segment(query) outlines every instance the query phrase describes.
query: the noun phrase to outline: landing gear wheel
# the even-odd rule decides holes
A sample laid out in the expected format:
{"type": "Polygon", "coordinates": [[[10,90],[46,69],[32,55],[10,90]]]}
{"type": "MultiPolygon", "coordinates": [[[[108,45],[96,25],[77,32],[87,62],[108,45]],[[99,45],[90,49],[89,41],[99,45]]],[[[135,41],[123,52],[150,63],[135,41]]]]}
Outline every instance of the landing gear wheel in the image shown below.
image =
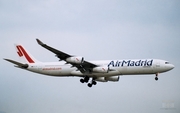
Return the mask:
{"type": "Polygon", "coordinates": [[[89,77],[87,75],[84,79],[84,82],[88,83],[89,79],[89,77]]]}
{"type": "Polygon", "coordinates": [[[85,82],[84,79],[80,79],[80,82],[83,83],[85,82]]]}
{"type": "Polygon", "coordinates": [[[86,75],[85,77],[80,79],[80,82],[83,83],[85,82],[88,83],[89,79],[88,75],[87,77],[86,75]]]}
{"type": "Polygon", "coordinates": [[[158,79],[158,77],[155,77],[156,82],[158,79]]]}
{"type": "Polygon", "coordinates": [[[92,84],[95,85],[98,83],[96,81],[92,81],[92,84]]]}
{"type": "Polygon", "coordinates": [[[92,84],[90,83],[88,83],[88,87],[92,87],[92,84]]]}
{"type": "Polygon", "coordinates": [[[156,73],[155,81],[156,80],[157,82],[158,78],[158,73],[156,73]]]}

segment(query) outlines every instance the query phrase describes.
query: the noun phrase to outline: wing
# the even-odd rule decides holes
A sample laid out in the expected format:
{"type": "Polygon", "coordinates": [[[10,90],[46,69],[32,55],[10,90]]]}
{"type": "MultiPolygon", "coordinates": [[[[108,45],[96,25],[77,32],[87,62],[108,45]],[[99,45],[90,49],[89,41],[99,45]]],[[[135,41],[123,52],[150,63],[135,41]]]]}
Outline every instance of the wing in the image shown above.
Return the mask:
{"type": "Polygon", "coordinates": [[[64,60],[65,61],[68,63],[69,63],[73,66],[78,68],[78,71],[79,69],[82,73],[91,72],[94,67],[98,67],[98,65],[96,65],[87,61],[84,61],[84,57],[83,59],[82,57],[83,61],[82,63],[67,62],[67,60],[68,59],[74,57],[74,56],[68,54],[63,52],[51,47],[46,44],[45,44],[41,41],[38,39],[36,39],[38,43],[38,44],[47,49],[55,54],[56,54],[56,55],[60,60],[64,60]]]}

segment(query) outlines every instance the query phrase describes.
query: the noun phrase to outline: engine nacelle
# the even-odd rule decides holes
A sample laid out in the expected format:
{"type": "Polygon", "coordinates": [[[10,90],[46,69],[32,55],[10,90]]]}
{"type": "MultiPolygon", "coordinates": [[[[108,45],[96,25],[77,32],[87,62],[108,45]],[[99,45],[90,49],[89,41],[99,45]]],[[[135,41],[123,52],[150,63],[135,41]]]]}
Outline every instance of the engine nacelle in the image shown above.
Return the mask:
{"type": "Polygon", "coordinates": [[[97,67],[93,68],[93,70],[91,71],[98,73],[108,73],[109,69],[110,68],[103,66],[105,67],[97,67]]]}
{"type": "Polygon", "coordinates": [[[105,80],[110,81],[116,82],[119,81],[119,76],[112,76],[110,77],[105,77],[105,80]]]}
{"type": "Polygon", "coordinates": [[[84,58],[79,56],[77,57],[70,57],[66,59],[66,62],[71,63],[78,64],[82,64],[84,62],[84,58]]]}
{"type": "Polygon", "coordinates": [[[107,79],[106,81],[104,77],[99,77],[95,79],[96,81],[103,82],[107,82],[107,79]]]}
{"type": "Polygon", "coordinates": [[[103,82],[109,82],[107,81],[115,82],[119,81],[119,78],[121,77],[117,76],[113,76],[109,77],[99,77],[95,79],[96,81],[103,82]]]}

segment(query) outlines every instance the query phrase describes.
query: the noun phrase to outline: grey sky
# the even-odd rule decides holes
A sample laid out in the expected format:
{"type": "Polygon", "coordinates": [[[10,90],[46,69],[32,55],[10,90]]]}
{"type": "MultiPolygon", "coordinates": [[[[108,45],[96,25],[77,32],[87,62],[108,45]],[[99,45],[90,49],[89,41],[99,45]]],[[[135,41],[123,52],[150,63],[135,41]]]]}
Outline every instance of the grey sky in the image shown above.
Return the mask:
{"type": "Polygon", "coordinates": [[[128,0],[86,0],[82,1],[78,0],[73,0],[69,1],[65,0],[33,0],[29,1],[19,0],[0,0],[0,20],[1,52],[0,56],[1,60],[0,67],[0,113],[57,113],[61,112],[72,113],[101,113],[118,113],[123,112],[130,113],[134,112],[159,113],[180,113],[180,78],[179,74],[180,66],[180,47],[179,43],[180,29],[180,2],[177,0],[160,0],[152,1],[136,0],[132,1],[128,0]],[[34,39],[38,38],[52,46],[70,54],[84,56],[86,60],[103,60],[118,59],[141,58],[157,58],[167,60],[175,65],[175,69],[166,73],[160,74],[158,82],[154,80],[154,75],[150,76],[122,76],[119,82],[99,83],[95,86],[89,89],[86,85],[79,82],[79,78],[66,78],[50,77],[37,74],[18,69],[11,64],[1,59],[8,58],[18,60],[13,44],[16,43],[21,43],[38,59],[42,61],[58,61],[58,59],[51,53],[38,45],[34,39]],[[175,109],[168,110],[162,109],[163,101],[173,101],[175,109]]]}

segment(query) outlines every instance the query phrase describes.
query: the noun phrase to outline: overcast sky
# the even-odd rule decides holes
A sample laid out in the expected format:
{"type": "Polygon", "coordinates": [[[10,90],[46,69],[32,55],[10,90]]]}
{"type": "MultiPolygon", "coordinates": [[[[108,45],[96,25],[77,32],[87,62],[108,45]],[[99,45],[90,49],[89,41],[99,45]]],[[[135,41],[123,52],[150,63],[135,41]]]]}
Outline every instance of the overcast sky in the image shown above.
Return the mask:
{"type": "Polygon", "coordinates": [[[180,0],[151,0],[147,1],[143,0],[83,0],[33,0],[29,1],[23,0],[0,0],[0,52],[0,113],[122,113],[180,113],[180,50],[180,0]],[[18,60],[13,43],[22,43],[38,60],[46,62],[51,61],[58,61],[54,54],[46,50],[38,45],[35,40],[37,37],[46,43],[58,49],[73,55],[77,55],[84,56],[86,60],[132,59],[139,58],[155,58],[167,60],[174,64],[176,68],[166,73],[159,74],[159,81],[154,80],[155,75],[142,76],[122,76],[119,82],[98,83],[97,85],[90,88],[85,84],[81,84],[79,81],[80,78],[72,77],[67,78],[51,77],[33,73],[13,67],[11,63],[4,61],[3,58],[9,58],[18,60]],[[175,105],[170,109],[165,109],[164,104],[175,105]]]}

